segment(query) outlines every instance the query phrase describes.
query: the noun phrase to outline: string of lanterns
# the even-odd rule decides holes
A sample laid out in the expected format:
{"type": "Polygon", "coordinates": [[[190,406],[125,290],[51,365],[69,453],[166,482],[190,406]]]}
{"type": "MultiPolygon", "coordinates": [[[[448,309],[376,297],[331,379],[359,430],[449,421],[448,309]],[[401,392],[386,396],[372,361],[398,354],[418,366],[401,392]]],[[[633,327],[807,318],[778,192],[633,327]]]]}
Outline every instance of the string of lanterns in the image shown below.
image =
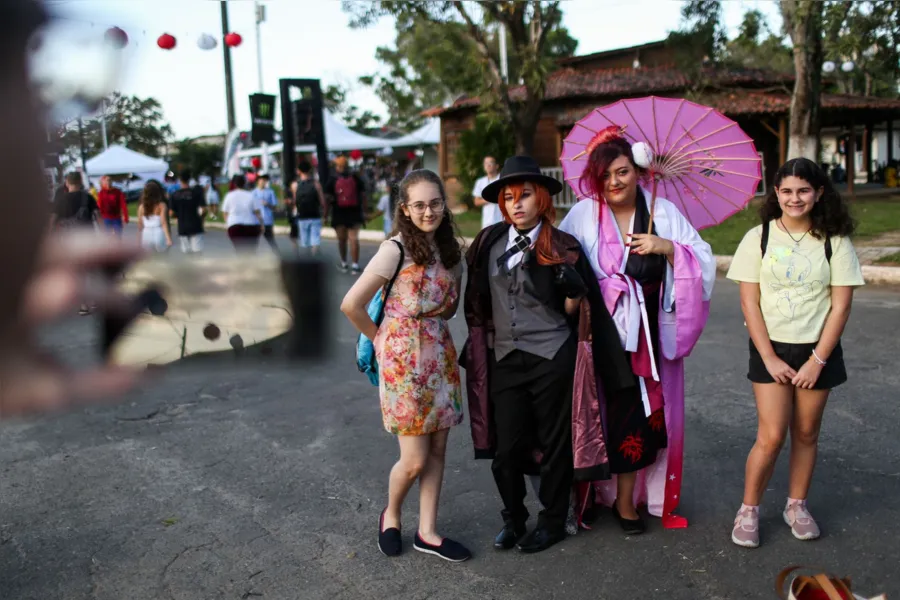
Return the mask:
{"type": "MultiPolygon", "coordinates": [[[[129,44],[129,36],[125,31],[118,27],[111,27],[106,30],[104,37],[105,42],[114,48],[122,50],[129,44]]],[[[207,33],[203,33],[198,38],[196,43],[199,48],[206,51],[215,49],[218,44],[217,38],[207,33]]],[[[156,43],[159,48],[165,50],[173,50],[177,45],[177,41],[176,37],[168,33],[164,33],[157,38],[156,43]]],[[[232,48],[236,48],[242,44],[243,38],[239,33],[231,32],[222,37],[225,45],[232,48]]]]}

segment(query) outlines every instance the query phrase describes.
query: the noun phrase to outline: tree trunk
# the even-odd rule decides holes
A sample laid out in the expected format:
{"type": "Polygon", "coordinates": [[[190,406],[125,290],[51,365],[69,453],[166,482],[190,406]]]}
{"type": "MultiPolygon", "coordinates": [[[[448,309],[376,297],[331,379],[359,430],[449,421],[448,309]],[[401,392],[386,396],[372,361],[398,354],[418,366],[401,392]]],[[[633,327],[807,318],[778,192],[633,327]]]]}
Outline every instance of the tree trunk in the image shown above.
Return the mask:
{"type": "Polygon", "coordinates": [[[542,100],[530,93],[530,97],[522,104],[511,108],[515,111],[512,121],[515,139],[515,147],[517,155],[524,155],[533,156],[534,140],[542,106],[542,100]]]}
{"type": "Polygon", "coordinates": [[[823,3],[816,0],[781,0],[781,7],[786,29],[792,40],[795,75],[795,84],[791,100],[790,115],[790,135],[788,153],[788,158],[805,157],[817,162],[822,53],[822,34],[821,30],[823,3]]]}

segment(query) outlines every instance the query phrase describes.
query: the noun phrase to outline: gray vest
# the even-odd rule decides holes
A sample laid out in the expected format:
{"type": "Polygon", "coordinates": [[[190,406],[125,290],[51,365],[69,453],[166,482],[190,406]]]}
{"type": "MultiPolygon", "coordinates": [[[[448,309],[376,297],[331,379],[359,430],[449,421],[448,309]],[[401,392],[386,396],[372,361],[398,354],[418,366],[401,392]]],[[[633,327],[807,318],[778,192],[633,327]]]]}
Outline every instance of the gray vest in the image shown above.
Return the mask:
{"type": "MultiPolygon", "coordinates": [[[[497,260],[506,250],[508,236],[503,236],[492,246],[489,256],[489,265],[491,300],[494,329],[494,348],[496,360],[500,361],[513,350],[521,350],[551,361],[572,333],[565,315],[547,306],[535,295],[528,269],[524,267],[526,257],[510,271],[505,263],[498,267],[497,260]]],[[[528,250],[529,258],[534,269],[533,250],[528,250]]]]}

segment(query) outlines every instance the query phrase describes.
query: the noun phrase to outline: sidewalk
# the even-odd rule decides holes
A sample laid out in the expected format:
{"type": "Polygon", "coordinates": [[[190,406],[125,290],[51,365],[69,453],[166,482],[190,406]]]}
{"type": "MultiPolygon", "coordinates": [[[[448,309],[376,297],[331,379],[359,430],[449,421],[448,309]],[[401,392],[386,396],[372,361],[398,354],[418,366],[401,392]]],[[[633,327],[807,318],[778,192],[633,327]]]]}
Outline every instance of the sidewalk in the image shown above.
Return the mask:
{"type": "MultiPolygon", "coordinates": [[[[900,285],[900,267],[894,267],[871,265],[862,265],[862,270],[865,281],[871,284],[900,285]]],[[[861,260],[870,254],[879,257],[900,251],[900,248],[887,248],[865,247],[857,250],[861,260]]],[[[384,232],[362,229],[359,234],[360,240],[367,242],[380,242],[385,239],[384,232]]],[[[731,264],[732,256],[716,256],[717,267],[720,272],[726,272],[731,264]]],[[[336,239],[335,229],[328,227],[322,227],[321,237],[325,239],[336,239]]],[[[291,232],[289,226],[275,225],[274,232],[278,235],[287,235],[291,232]]],[[[225,229],[224,223],[213,221],[206,221],[205,226],[214,229],[225,229]]],[[[464,243],[468,245],[473,242],[473,238],[463,238],[464,243]]]]}

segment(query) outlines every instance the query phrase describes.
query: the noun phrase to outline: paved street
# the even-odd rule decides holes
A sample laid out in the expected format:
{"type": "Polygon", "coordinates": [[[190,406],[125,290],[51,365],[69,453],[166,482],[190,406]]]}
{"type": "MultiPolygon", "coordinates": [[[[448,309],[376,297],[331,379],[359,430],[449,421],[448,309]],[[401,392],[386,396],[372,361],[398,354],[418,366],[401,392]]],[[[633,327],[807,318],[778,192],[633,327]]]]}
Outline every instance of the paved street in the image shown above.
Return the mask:
{"type": "MultiPolygon", "coordinates": [[[[900,520],[900,444],[897,437],[900,376],[897,366],[900,290],[871,287],[858,293],[844,344],[851,381],[836,392],[826,413],[810,506],[824,532],[816,543],[793,540],[780,515],[786,492],[787,460],[782,456],[763,509],[762,546],[756,550],[739,549],[730,542],[731,523],[741,498],[744,462],[755,435],[755,411],[746,372],[747,344],[735,285],[720,279],[707,331],[688,362],[686,459],[681,511],[692,523],[687,530],[664,531],[654,518],[647,535],[627,539],[607,512],[594,528],[536,556],[494,552],[490,543],[500,525],[499,504],[487,461],[473,461],[467,421],[451,434],[439,530],[467,544],[476,554],[472,561],[457,566],[411,551],[417,505],[415,489],[407,505],[403,527],[405,554],[389,560],[376,549],[377,520],[386,500],[387,473],[397,456],[396,441],[382,429],[377,392],[356,370],[353,357],[354,331],[337,317],[337,354],[324,366],[212,371],[175,367],[120,403],[49,418],[0,424],[0,600],[68,600],[235,599],[334,600],[367,598],[438,599],[769,599],[775,574],[787,564],[815,564],[852,577],[857,593],[900,595],[895,571],[900,561],[900,538],[893,529],[900,520]]],[[[91,353],[95,324],[91,316],[64,324],[46,336],[68,358],[81,361],[91,353]]],[[[335,309],[353,277],[335,272],[332,293],[335,309]]],[[[208,247],[228,248],[223,232],[207,235],[208,247]]],[[[458,347],[464,340],[464,321],[458,317],[451,324],[458,347]]],[[[334,242],[325,242],[328,256],[335,256],[334,242]]],[[[377,246],[363,245],[365,260],[377,246]]]]}

